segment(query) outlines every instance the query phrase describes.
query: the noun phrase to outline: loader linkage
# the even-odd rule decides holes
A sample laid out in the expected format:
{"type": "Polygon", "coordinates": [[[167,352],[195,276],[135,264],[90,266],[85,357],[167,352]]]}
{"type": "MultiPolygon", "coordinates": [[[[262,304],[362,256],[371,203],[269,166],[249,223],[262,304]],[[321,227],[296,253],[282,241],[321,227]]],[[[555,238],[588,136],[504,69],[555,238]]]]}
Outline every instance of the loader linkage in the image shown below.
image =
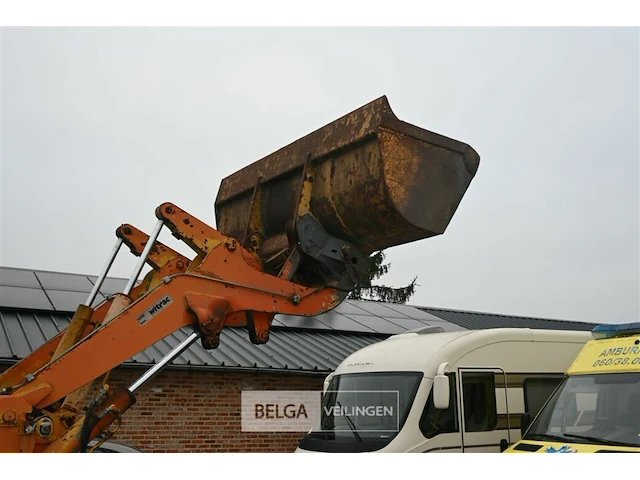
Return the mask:
{"type": "Polygon", "coordinates": [[[368,273],[370,255],[377,251],[443,234],[478,169],[479,157],[470,146],[401,121],[394,114],[383,96],[223,179],[215,201],[216,230],[170,202],[156,208],[157,224],[149,236],[128,223],[116,229],[117,241],[85,304],[79,305],[68,327],[0,375],[0,452],[84,452],[92,438],[108,439],[124,413],[135,403],[135,391],[199,339],[205,349],[217,349],[223,327],[245,327],[254,345],[267,343],[275,314],[306,316],[322,314],[338,306],[368,273]],[[183,327],[193,332],[129,387],[112,387],[106,380],[108,372],[143,350],[183,327]],[[109,270],[123,243],[139,259],[124,290],[92,308],[109,270]],[[191,260],[157,241],[164,227],[196,253],[191,260]],[[137,282],[145,262],[152,269],[137,282]]]}
{"type": "MultiPolygon", "coordinates": [[[[276,313],[295,315],[321,314],[335,307],[346,295],[329,285],[308,287],[262,272],[259,258],[240,245],[236,239],[227,237],[171,203],[166,203],[155,209],[158,222],[150,237],[131,225],[122,225],[116,230],[117,243],[85,305],[79,306],[67,329],[0,376],[0,444],[2,451],[32,451],[55,452],[83,450],[91,439],[102,433],[136,401],[133,392],[143,384],[137,381],[128,389],[116,389],[104,384],[84,415],[81,408],[96,379],[135,354],[183,327],[193,327],[193,333],[144,377],[144,382],[199,338],[206,349],[217,349],[221,329],[226,326],[246,327],[253,344],[262,344],[268,341],[271,323],[276,313]],[[122,243],[127,245],[139,261],[124,291],[111,297],[94,309],[90,307],[122,243]],[[196,252],[196,256],[190,260],[156,240],[164,226],[196,252]],[[136,281],[145,262],[153,268],[137,286],[136,281]]],[[[295,270],[293,266],[284,272],[289,278],[295,270]]]]}

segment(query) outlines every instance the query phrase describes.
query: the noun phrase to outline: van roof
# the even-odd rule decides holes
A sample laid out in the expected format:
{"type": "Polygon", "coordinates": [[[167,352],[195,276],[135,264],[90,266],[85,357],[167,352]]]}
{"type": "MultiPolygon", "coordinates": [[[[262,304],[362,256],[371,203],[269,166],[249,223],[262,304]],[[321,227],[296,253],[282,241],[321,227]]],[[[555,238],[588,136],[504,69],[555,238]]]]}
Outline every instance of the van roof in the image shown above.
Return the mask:
{"type": "Polygon", "coordinates": [[[483,345],[511,340],[518,341],[574,341],[587,342],[591,336],[590,332],[530,329],[526,328],[499,328],[493,329],[468,331],[423,333],[413,332],[396,335],[378,343],[363,348],[348,356],[336,369],[335,374],[383,371],[422,371],[428,374],[426,370],[428,362],[437,355],[449,355],[457,350],[462,354],[483,345]]]}

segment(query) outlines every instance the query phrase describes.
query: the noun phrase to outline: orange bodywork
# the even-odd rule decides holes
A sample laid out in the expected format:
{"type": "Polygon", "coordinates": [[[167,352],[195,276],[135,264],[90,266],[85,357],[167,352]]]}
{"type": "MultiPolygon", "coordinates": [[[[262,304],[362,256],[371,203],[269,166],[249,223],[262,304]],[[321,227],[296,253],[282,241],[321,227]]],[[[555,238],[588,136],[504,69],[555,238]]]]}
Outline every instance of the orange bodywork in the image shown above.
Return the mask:
{"type": "MultiPolygon", "coordinates": [[[[187,243],[197,254],[193,261],[156,242],[146,259],[153,269],[140,284],[132,289],[126,303],[117,303],[120,293],[94,308],[82,305],[66,331],[58,335],[0,376],[0,431],[0,452],[74,452],[80,448],[80,433],[84,414],[77,408],[88,388],[99,377],[146,348],[182,327],[191,326],[199,332],[204,348],[217,348],[221,330],[226,326],[247,327],[254,343],[268,342],[270,325],[275,314],[306,315],[323,313],[337,306],[342,297],[331,287],[306,287],[261,271],[259,259],[233,239],[223,235],[173,204],[167,203],[157,208],[156,215],[173,234],[187,243]]],[[[133,402],[121,394],[118,402],[103,405],[104,413],[88,434],[92,438],[105,431],[133,402]]],[[[135,254],[140,255],[149,237],[130,225],[120,226],[117,233],[135,254]]]]}

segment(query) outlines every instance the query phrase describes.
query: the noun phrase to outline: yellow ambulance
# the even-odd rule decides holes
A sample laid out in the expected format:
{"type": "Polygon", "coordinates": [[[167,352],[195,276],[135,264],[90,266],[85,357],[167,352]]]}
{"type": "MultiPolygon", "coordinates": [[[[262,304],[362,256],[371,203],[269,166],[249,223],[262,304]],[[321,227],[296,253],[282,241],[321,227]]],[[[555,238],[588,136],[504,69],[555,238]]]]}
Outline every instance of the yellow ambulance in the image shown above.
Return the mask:
{"type": "Polygon", "coordinates": [[[565,379],[559,385],[532,422],[524,415],[521,422],[523,435],[521,439],[507,449],[504,453],[605,453],[640,452],[640,322],[618,325],[606,324],[595,327],[592,332],[594,339],[586,343],[567,371],[565,379]]]}

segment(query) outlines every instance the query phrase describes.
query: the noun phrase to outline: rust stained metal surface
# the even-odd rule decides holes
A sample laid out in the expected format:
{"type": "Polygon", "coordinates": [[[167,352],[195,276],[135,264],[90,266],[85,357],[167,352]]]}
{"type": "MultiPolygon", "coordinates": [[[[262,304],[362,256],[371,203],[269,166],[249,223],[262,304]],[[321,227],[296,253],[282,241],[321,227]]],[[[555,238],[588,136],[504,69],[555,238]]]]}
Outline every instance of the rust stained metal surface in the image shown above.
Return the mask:
{"type": "MultiPolygon", "coordinates": [[[[153,269],[157,270],[161,268],[171,261],[177,259],[185,266],[189,264],[190,260],[184,256],[169,247],[158,241],[155,241],[153,246],[148,255],[146,261],[153,269]]],[[[129,224],[122,224],[116,231],[116,236],[122,239],[124,243],[134,255],[139,257],[142,253],[149,238],[147,234],[141,231],[134,226],[129,224]]],[[[182,269],[182,266],[177,267],[182,269]]]]}
{"type": "Polygon", "coordinates": [[[308,208],[329,234],[351,243],[365,254],[444,233],[479,166],[479,155],[468,145],[399,120],[392,111],[386,97],[379,98],[223,179],[215,203],[217,228],[226,235],[237,238],[245,237],[252,210],[254,189],[259,180],[261,189],[260,221],[256,223],[254,207],[252,225],[259,225],[260,237],[265,238],[282,235],[290,228],[302,201],[309,199],[309,194],[301,195],[302,178],[311,179],[312,187],[308,208]]]}

